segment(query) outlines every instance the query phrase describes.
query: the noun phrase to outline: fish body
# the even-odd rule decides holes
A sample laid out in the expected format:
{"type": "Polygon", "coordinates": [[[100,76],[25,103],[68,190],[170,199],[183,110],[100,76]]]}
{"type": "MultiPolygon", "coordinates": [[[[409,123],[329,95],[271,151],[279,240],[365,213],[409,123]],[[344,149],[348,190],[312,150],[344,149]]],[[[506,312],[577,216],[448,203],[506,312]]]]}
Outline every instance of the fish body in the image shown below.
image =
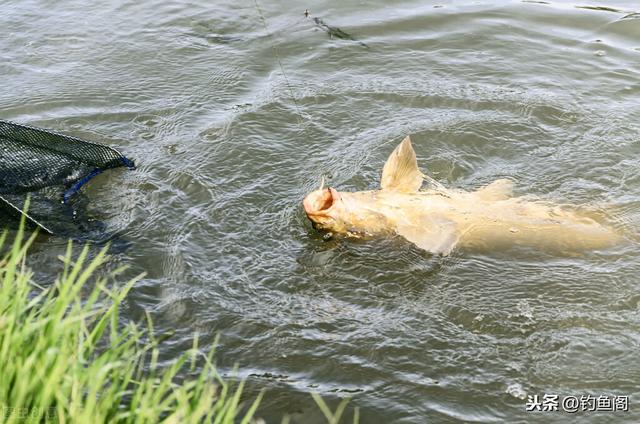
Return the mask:
{"type": "Polygon", "coordinates": [[[339,192],[332,188],[322,188],[309,194],[303,201],[305,212],[316,228],[354,237],[365,237],[397,234],[425,250],[435,254],[449,255],[455,248],[490,250],[514,246],[526,246],[552,252],[563,253],[606,248],[614,245],[622,239],[613,229],[578,211],[525,197],[513,197],[513,182],[507,179],[500,179],[479,190],[473,191],[447,189],[422,174],[417,167],[417,161],[408,136],[391,154],[383,170],[380,190],[355,192],[339,192]],[[431,180],[432,188],[420,191],[424,178],[431,180]]]}

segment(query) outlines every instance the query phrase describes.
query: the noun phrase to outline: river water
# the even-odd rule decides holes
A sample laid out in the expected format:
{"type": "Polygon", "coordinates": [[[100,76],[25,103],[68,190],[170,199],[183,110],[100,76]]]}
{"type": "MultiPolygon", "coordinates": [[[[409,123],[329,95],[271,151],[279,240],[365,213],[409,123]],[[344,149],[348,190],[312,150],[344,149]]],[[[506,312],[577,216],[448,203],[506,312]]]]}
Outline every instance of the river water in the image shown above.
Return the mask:
{"type": "MultiPolygon", "coordinates": [[[[324,177],[340,191],[376,189],[384,160],[399,140],[410,133],[421,168],[446,186],[472,190],[503,176],[516,180],[516,192],[562,203],[599,207],[630,240],[637,240],[640,221],[640,15],[637,1],[385,1],[325,0],[307,4],[291,1],[101,1],[8,0],[1,13],[0,68],[3,77],[0,118],[40,126],[111,145],[137,160],[138,170],[109,172],[84,188],[93,216],[118,238],[111,265],[128,265],[127,276],[147,272],[128,297],[125,318],[139,320],[149,311],[159,333],[174,333],[163,345],[162,358],[168,362],[190,346],[196,331],[205,349],[220,335],[217,358],[222,373],[246,377],[249,397],[267,391],[258,415],[274,423],[287,413],[295,423],[325,422],[308,393],[317,391],[334,407],[341,398],[352,397],[347,413],[359,407],[362,423],[485,422],[640,422],[640,255],[634,242],[606,251],[561,258],[534,251],[475,253],[458,251],[446,259],[430,256],[401,239],[363,241],[325,240],[306,221],[300,201],[324,177]],[[526,412],[526,395],[630,395],[630,412],[526,412]],[[313,17],[352,36],[355,40],[330,35],[313,17]]],[[[41,236],[34,248],[33,265],[41,279],[55,275],[65,239],[41,236]]]]}

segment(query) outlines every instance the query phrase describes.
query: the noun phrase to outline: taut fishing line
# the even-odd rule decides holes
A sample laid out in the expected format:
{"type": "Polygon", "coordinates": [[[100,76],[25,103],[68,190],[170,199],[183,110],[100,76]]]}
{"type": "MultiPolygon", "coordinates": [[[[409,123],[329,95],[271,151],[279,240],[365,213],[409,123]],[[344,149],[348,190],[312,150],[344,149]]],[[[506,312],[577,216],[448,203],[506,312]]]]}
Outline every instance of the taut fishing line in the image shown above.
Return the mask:
{"type": "MultiPolygon", "coordinates": [[[[295,96],[292,84],[287,76],[275,43],[274,41],[271,47],[287,87],[295,108],[299,126],[301,126],[305,137],[310,140],[307,126],[295,96]]],[[[269,30],[266,19],[260,6],[258,0],[253,0],[258,14],[261,20],[268,37],[273,38],[269,30]]],[[[324,175],[321,176],[322,181],[321,185],[324,186],[324,175]]],[[[308,17],[308,10],[305,10],[305,18],[308,17]]]]}
{"type": "MultiPolygon", "coordinates": [[[[304,119],[294,94],[293,88],[287,76],[278,53],[277,46],[273,42],[271,47],[284,79],[295,107],[299,123],[302,125],[303,131],[307,132],[306,131],[306,127],[304,124],[304,119]]],[[[255,7],[261,20],[265,30],[267,34],[270,38],[273,38],[270,33],[266,19],[259,4],[258,0],[254,0],[255,7]]]]}

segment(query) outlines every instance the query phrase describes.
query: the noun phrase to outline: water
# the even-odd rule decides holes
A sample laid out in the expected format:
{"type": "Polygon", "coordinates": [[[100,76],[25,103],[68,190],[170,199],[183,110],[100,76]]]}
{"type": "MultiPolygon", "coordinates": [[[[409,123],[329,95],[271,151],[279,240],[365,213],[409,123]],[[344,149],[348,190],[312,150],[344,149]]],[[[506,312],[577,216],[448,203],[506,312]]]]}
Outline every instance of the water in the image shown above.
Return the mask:
{"type": "MultiPolygon", "coordinates": [[[[400,239],[355,242],[324,239],[310,227],[300,207],[303,196],[317,185],[322,174],[339,190],[375,189],[385,158],[401,138],[410,133],[422,168],[448,187],[474,189],[503,176],[517,180],[516,191],[563,203],[613,206],[615,225],[635,239],[640,221],[640,107],[640,21],[636,1],[541,2],[389,2],[325,1],[311,3],[259,1],[267,30],[253,1],[112,1],[101,2],[34,0],[5,2],[0,20],[1,117],[107,143],[138,160],[139,170],[104,173],[86,188],[93,214],[129,248],[114,249],[111,266],[128,264],[128,274],[148,273],[128,297],[126,318],[137,320],[150,311],[159,333],[175,332],[163,346],[163,361],[170,361],[190,346],[197,331],[205,348],[220,334],[217,361],[226,375],[237,363],[253,397],[263,387],[267,394],[258,415],[277,423],[285,413],[298,423],[324,422],[308,392],[320,392],[334,407],[340,398],[352,396],[349,415],[357,405],[363,422],[566,422],[573,414],[525,412],[525,395],[630,395],[631,413],[577,413],[584,422],[639,422],[640,256],[634,244],[573,258],[556,258],[536,252],[502,252],[486,256],[461,251],[446,259],[432,257],[400,239]],[[302,14],[305,10],[367,44],[331,37],[302,14]]],[[[32,263],[42,280],[56,274],[65,240],[43,237],[35,247],[32,263]]]]}

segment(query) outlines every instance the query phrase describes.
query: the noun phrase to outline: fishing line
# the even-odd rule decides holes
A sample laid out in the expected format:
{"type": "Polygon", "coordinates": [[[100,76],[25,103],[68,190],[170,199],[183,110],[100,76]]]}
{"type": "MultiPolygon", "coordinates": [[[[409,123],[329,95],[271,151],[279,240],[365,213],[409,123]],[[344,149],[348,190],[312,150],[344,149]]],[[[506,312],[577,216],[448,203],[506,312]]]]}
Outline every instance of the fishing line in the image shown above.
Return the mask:
{"type": "MultiPolygon", "coordinates": [[[[278,52],[276,44],[269,30],[266,19],[258,0],[254,0],[254,4],[268,37],[272,39],[273,42],[271,47],[288,90],[292,101],[293,101],[297,117],[298,123],[302,128],[304,135],[307,139],[311,139],[305,120],[302,114],[294,93],[293,87],[286,73],[278,52]]],[[[324,171],[321,174],[321,187],[324,187],[324,171]]],[[[308,10],[305,10],[305,20],[308,16],[308,10]]]]}
{"type": "MultiPolygon", "coordinates": [[[[284,79],[290,95],[295,107],[296,112],[299,124],[302,125],[303,131],[307,132],[306,131],[306,127],[304,124],[304,119],[297,101],[294,94],[293,88],[287,76],[283,66],[279,55],[277,49],[275,42],[273,42],[271,47],[284,79]]],[[[259,4],[258,0],[254,0],[254,3],[268,37],[273,39],[269,30],[266,19],[259,4]]]]}

